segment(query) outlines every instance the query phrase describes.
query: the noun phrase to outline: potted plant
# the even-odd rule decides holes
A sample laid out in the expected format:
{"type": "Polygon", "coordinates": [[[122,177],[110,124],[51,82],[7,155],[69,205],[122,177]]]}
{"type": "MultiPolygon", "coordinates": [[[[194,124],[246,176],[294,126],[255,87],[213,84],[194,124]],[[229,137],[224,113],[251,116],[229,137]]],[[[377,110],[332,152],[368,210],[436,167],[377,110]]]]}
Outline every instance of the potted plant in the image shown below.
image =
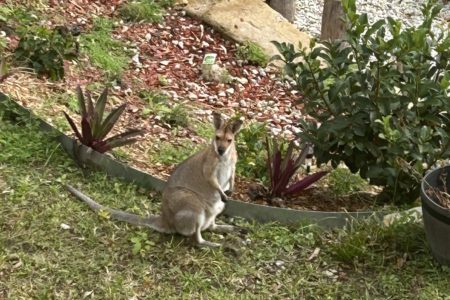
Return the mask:
{"type": "Polygon", "coordinates": [[[431,171],[423,178],[421,186],[421,194],[423,218],[425,227],[426,235],[432,253],[438,262],[450,266],[450,192],[450,166],[446,166],[442,167],[439,167],[431,171]]]}

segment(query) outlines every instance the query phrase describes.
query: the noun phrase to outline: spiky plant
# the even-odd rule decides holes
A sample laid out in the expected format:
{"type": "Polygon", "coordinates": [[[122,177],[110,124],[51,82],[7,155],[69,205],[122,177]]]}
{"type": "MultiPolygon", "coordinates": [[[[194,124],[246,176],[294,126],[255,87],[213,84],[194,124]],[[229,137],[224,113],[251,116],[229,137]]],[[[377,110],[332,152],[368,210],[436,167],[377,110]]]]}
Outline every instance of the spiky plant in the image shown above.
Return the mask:
{"type": "Polygon", "coordinates": [[[295,141],[291,141],[288,146],[285,156],[283,158],[282,148],[274,138],[270,141],[266,137],[266,144],[268,156],[268,167],[270,182],[271,183],[270,192],[271,197],[292,196],[300,193],[328,173],[325,171],[320,171],[293,182],[292,179],[304,162],[307,156],[311,146],[307,145],[300,150],[296,150],[295,141]]]}
{"type": "Polygon", "coordinates": [[[90,93],[86,93],[86,98],[84,95],[79,85],[77,89],[78,102],[81,115],[81,132],[79,131],[72,118],[71,119],[65,111],[64,114],[67,120],[79,141],[83,144],[101,153],[111,150],[113,148],[133,143],[137,141],[136,137],[143,134],[142,130],[137,129],[130,129],[125,132],[106,138],[108,134],[112,129],[125,109],[126,104],[123,104],[115,108],[103,119],[108,92],[108,88],[105,88],[97,100],[94,106],[90,93]]]}

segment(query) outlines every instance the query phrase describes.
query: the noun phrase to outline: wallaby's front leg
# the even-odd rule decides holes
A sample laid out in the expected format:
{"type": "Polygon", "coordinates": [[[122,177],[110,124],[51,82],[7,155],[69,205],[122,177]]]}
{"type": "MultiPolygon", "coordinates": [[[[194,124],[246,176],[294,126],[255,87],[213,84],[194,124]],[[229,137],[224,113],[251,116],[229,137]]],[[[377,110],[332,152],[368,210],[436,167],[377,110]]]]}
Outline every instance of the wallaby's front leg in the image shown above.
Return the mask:
{"type": "Polygon", "coordinates": [[[227,196],[231,196],[231,195],[234,190],[235,174],[235,167],[233,167],[232,170],[230,178],[228,184],[228,190],[224,192],[227,196]]]}
{"type": "Polygon", "coordinates": [[[228,198],[219,183],[217,177],[215,166],[207,166],[205,165],[203,169],[203,173],[205,177],[208,181],[211,186],[219,192],[222,201],[226,202],[228,198]]]}

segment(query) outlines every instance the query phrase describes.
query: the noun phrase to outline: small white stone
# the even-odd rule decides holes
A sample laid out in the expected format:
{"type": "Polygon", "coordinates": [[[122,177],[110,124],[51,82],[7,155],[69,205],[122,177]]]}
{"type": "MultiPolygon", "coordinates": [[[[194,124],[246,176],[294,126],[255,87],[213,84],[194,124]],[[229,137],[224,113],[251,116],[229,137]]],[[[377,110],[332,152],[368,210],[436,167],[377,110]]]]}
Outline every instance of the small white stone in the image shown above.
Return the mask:
{"type": "Polygon", "coordinates": [[[226,92],[229,94],[233,94],[235,92],[234,88],[228,88],[227,90],[226,88],[226,92]]]}
{"type": "Polygon", "coordinates": [[[169,62],[168,60],[165,60],[158,62],[162,65],[166,66],[170,63],[169,62]]]}
{"type": "Polygon", "coordinates": [[[277,260],[275,263],[276,266],[278,267],[282,267],[285,263],[285,262],[281,260],[277,260]]]}
{"type": "Polygon", "coordinates": [[[263,68],[259,68],[258,72],[259,70],[259,75],[263,77],[265,77],[267,75],[264,69],[263,68]]]}
{"type": "Polygon", "coordinates": [[[244,85],[248,84],[248,79],[244,77],[241,78],[237,77],[236,80],[237,81],[241,84],[244,85]]]}
{"type": "Polygon", "coordinates": [[[148,41],[150,41],[152,37],[151,33],[147,33],[145,36],[145,39],[148,41]]]}
{"type": "Polygon", "coordinates": [[[195,100],[198,99],[197,95],[191,92],[188,94],[188,98],[191,100],[195,100]]]}
{"type": "Polygon", "coordinates": [[[62,223],[61,222],[60,226],[62,229],[67,230],[71,228],[68,224],[62,223]]]}

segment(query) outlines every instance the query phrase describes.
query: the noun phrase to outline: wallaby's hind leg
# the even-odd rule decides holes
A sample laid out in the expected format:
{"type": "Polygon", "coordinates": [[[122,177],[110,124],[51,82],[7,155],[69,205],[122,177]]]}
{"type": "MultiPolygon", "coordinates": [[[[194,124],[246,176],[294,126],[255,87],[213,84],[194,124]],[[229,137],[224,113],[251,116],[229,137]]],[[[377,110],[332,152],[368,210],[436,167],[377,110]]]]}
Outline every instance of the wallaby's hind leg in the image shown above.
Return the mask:
{"type": "Polygon", "coordinates": [[[177,212],[174,217],[174,226],[176,230],[176,232],[182,235],[187,236],[192,236],[195,234],[198,222],[203,220],[204,222],[204,218],[203,214],[198,214],[193,211],[187,210],[182,210],[178,212],[177,212]]]}
{"type": "Polygon", "coordinates": [[[199,246],[204,246],[214,248],[223,246],[221,244],[208,241],[204,240],[201,234],[201,227],[200,225],[196,228],[195,237],[194,235],[195,241],[199,246]]]}
{"type": "Polygon", "coordinates": [[[215,221],[214,220],[209,228],[210,232],[211,231],[222,233],[228,233],[232,232],[236,230],[236,227],[231,225],[219,225],[215,223],[215,221]]]}

